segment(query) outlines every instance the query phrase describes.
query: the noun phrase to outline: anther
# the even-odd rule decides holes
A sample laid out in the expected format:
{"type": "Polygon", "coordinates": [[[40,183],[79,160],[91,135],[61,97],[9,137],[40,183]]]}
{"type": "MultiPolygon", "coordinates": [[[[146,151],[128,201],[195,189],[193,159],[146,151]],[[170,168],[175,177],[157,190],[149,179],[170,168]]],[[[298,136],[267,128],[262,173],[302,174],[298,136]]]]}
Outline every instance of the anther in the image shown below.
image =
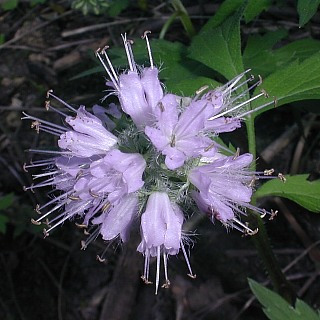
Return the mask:
{"type": "Polygon", "coordinates": [[[280,174],[279,172],[278,177],[281,181],[285,183],[286,181],[286,180],[285,176],[281,173],[280,174]]]}
{"type": "Polygon", "coordinates": [[[273,97],[274,99],[274,107],[275,109],[278,105],[278,101],[277,97],[273,97]]]}
{"type": "Polygon", "coordinates": [[[80,243],[81,245],[81,250],[85,250],[87,247],[86,243],[83,239],[80,243]]]}
{"type": "Polygon", "coordinates": [[[262,92],[265,98],[269,98],[269,94],[263,89],[261,89],[261,94],[262,92]]]}
{"type": "Polygon", "coordinates": [[[143,35],[140,37],[143,39],[145,39],[149,33],[150,35],[151,33],[151,31],[149,30],[145,30],[147,31],[144,31],[143,35]]]}
{"type": "Polygon", "coordinates": [[[169,280],[165,280],[167,281],[160,287],[167,289],[169,288],[171,283],[170,282],[169,280]]]}
{"type": "Polygon", "coordinates": [[[75,223],[76,226],[81,229],[89,227],[85,224],[83,224],[75,223]]]}
{"type": "Polygon", "coordinates": [[[277,216],[278,210],[275,210],[275,211],[271,209],[271,215],[269,219],[271,221],[277,216]]]}
{"type": "Polygon", "coordinates": [[[250,189],[251,188],[255,186],[255,183],[257,179],[255,176],[253,176],[249,184],[250,189]]]}
{"type": "Polygon", "coordinates": [[[39,214],[41,215],[42,214],[40,210],[40,206],[41,205],[37,204],[34,210],[39,214]]]}
{"type": "Polygon", "coordinates": [[[265,176],[269,176],[273,174],[274,173],[274,169],[266,169],[265,171],[264,169],[264,174],[265,176]]]}
{"type": "Polygon", "coordinates": [[[197,95],[200,94],[209,88],[209,86],[207,85],[200,87],[196,92],[197,95]]]}
{"type": "Polygon", "coordinates": [[[86,230],[88,229],[83,229],[83,234],[87,236],[91,234],[86,230]]]}
{"type": "Polygon", "coordinates": [[[78,180],[82,175],[83,177],[83,172],[84,171],[80,170],[79,171],[76,175],[76,180],[78,180]]]}
{"type": "Polygon", "coordinates": [[[215,143],[213,143],[211,144],[204,149],[205,152],[207,152],[212,149],[215,145],[215,143]]]}
{"type": "Polygon", "coordinates": [[[171,140],[170,145],[171,147],[175,147],[176,139],[175,135],[173,135],[171,140]]]}
{"type": "Polygon", "coordinates": [[[24,172],[28,172],[27,168],[26,167],[27,164],[25,163],[24,162],[23,167],[24,172]]]}
{"type": "Polygon", "coordinates": [[[263,79],[262,79],[261,75],[258,75],[259,81],[257,85],[258,86],[259,86],[263,83],[263,79]]]}
{"type": "Polygon", "coordinates": [[[74,201],[80,200],[80,197],[76,196],[68,195],[67,198],[74,201]]]}
{"type": "Polygon", "coordinates": [[[197,275],[195,274],[189,274],[191,273],[187,274],[190,278],[195,279],[196,279],[197,275]]]}
{"type": "Polygon", "coordinates": [[[265,209],[263,209],[263,214],[259,215],[261,216],[259,217],[263,219],[266,215],[267,213],[265,209]]]}
{"type": "Polygon", "coordinates": [[[259,229],[257,227],[256,229],[251,231],[247,231],[247,234],[250,236],[256,235],[258,233],[259,229]]]}
{"type": "Polygon", "coordinates": [[[110,207],[111,205],[109,202],[105,204],[104,205],[102,208],[102,212],[106,212],[110,207]]]}
{"type": "Polygon", "coordinates": [[[35,128],[36,131],[39,135],[40,128],[40,124],[41,124],[37,119],[35,122],[34,120],[31,124],[31,128],[35,128]]]}
{"type": "Polygon", "coordinates": [[[51,101],[47,100],[45,102],[45,109],[48,111],[50,108],[50,102],[51,101]]]}
{"type": "Polygon", "coordinates": [[[49,89],[46,94],[46,98],[49,99],[51,93],[53,93],[53,90],[51,89],[49,89]]]}
{"type": "Polygon", "coordinates": [[[31,219],[31,223],[35,225],[41,225],[41,222],[37,221],[32,218],[31,219]]]}
{"type": "Polygon", "coordinates": [[[89,194],[94,198],[98,198],[99,196],[99,195],[95,193],[90,189],[89,190],[89,194]]]}
{"type": "Polygon", "coordinates": [[[49,235],[49,234],[45,228],[43,230],[44,238],[48,237],[49,235]]]}
{"type": "Polygon", "coordinates": [[[98,255],[97,254],[96,258],[99,262],[103,263],[107,260],[106,259],[101,257],[98,255]]]}
{"type": "Polygon", "coordinates": [[[99,48],[95,51],[95,55],[98,56],[101,50],[101,48],[99,48]]]}
{"type": "Polygon", "coordinates": [[[142,275],[141,278],[142,279],[144,283],[148,285],[149,284],[153,284],[153,282],[152,282],[146,278],[146,277],[142,275]]]}
{"type": "Polygon", "coordinates": [[[162,102],[160,102],[157,104],[160,109],[161,112],[164,112],[165,110],[164,106],[162,102]]]}
{"type": "Polygon", "coordinates": [[[233,160],[237,159],[240,155],[240,148],[237,148],[237,149],[234,155],[233,160]]]}

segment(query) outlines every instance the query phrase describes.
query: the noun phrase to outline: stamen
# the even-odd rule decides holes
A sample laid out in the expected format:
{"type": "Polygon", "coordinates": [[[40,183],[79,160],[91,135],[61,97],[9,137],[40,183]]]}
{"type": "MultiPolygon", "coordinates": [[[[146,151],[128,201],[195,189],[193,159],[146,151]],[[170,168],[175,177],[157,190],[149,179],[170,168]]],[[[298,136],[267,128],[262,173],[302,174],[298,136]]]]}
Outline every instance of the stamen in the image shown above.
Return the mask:
{"type": "Polygon", "coordinates": [[[52,107],[49,100],[45,101],[45,107],[48,112],[49,110],[50,109],[56,112],[66,118],[68,115],[61,111],[56,108],[52,107]]]}
{"type": "Polygon", "coordinates": [[[158,246],[157,249],[157,259],[156,276],[156,288],[155,293],[157,296],[159,284],[160,270],[160,246],[158,246]]]}
{"type": "Polygon", "coordinates": [[[110,46],[106,46],[102,49],[101,53],[104,54],[104,55],[106,59],[110,69],[113,75],[115,80],[118,82],[118,77],[114,69],[110,59],[109,58],[109,57],[106,52],[106,51],[109,47],[110,46]]]}
{"type": "Polygon", "coordinates": [[[271,221],[272,220],[277,216],[278,210],[275,210],[275,211],[271,209],[271,215],[269,219],[271,221]]]}
{"type": "Polygon", "coordinates": [[[168,278],[167,265],[167,255],[164,251],[163,254],[163,258],[164,268],[165,282],[162,286],[162,288],[169,288],[170,284],[170,282],[168,278]]]}
{"type": "Polygon", "coordinates": [[[182,241],[180,241],[182,252],[183,250],[184,257],[187,264],[187,265],[189,272],[188,276],[192,278],[193,279],[197,278],[196,277],[196,276],[197,275],[193,274],[189,260],[185,249],[184,245],[182,241]]]}
{"type": "Polygon", "coordinates": [[[149,33],[150,35],[151,31],[145,31],[142,37],[141,38],[146,40],[147,48],[150,62],[150,66],[152,70],[154,67],[152,55],[150,44],[149,42],[148,35],[149,33]]]}
{"type": "Polygon", "coordinates": [[[263,174],[267,176],[269,176],[273,174],[274,173],[274,169],[268,169],[264,170],[263,174]]]}
{"type": "Polygon", "coordinates": [[[134,66],[133,68],[134,61],[130,60],[132,59],[132,54],[130,54],[129,45],[129,44],[126,38],[126,34],[122,35],[121,35],[124,45],[125,50],[127,57],[129,65],[130,70],[133,71],[134,71],[134,66]]]}
{"type": "MultiPolygon", "coordinates": [[[[210,118],[207,120],[213,120],[218,118],[238,109],[244,105],[245,105],[257,99],[263,95],[265,94],[263,93],[261,93],[241,103],[230,109],[226,110],[225,111],[210,118]]],[[[237,118],[243,117],[243,115],[239,116],[237,118]]],[[[256,108],[255,110],[257,110],[256,108]]]]}
{"type": "Polygon", "coordinates": [[[239,119],[244,117],[261,109],[262,109],[267,106],[273,103],[274,103],[274,101],[270,101],[272,102],[269,102],[254,109],[248,111],[236,117],[237,118],[239,119]]]}
{"type": "Polygon", "coordinates": [[[58,97],[53,94],[53,90],[48,90],[47,93],[47,98],[49,98],[51,96],[62,104],[69,109],[74,112],[77,113],[77,110],[75,109],[63,100],[62,99],[58,97]]]}
{"type": "Polygon", "coordinates": [[[100,61],[107,73],[112,82],[117,90],[120,91],[120,89],[116,80],[113,76],[109,69],[103,60],[101,56],[98,51],[99,50],[100,50],[99,48],[96,52],[96,54],[100,61]]]}
{"type": "Polygon", "coordinates": [[[59,129],[63,132],[67,131],[68,129],[68,128],[60,126],[50,122],[44,120],[27,114],[28,113],[22,112],[22,113],[25,117],[20,118],[23,120],[32,120],[36,121],[32,124],[31,128],[35,127],[36,125],[45,124],[51,127],[59,129]]]}

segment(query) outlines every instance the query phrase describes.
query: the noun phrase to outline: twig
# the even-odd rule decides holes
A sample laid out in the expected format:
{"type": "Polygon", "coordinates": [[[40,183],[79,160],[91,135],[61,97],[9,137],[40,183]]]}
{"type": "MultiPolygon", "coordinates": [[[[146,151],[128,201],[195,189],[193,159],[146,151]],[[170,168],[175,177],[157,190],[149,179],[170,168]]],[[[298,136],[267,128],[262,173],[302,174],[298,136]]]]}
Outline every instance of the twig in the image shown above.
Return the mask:
{"type": "Polygon", "coordinates": [[[54,18],[53,19],[40,24],[32,29],[25,32],[16,37],[9,40],[0,46],[0,50],[5,48],[13,43],[14,43],[28,35],[30,33],[40,29],[52,23],[53,22],[69,15],[74,11],[70,10],[54,18]]]}

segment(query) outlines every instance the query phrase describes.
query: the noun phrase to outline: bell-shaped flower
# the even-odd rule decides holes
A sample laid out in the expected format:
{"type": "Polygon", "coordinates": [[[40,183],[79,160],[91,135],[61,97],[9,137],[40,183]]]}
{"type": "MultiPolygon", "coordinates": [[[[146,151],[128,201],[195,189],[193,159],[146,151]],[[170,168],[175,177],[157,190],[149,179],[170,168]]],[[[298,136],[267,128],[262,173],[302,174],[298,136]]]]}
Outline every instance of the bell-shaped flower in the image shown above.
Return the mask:
{"type": "Polygon", "coordinates": [[[58,144],[61,149],[68,150],[70,151],[72,155],[79,157],[90,157],[94,155],[104,154],[113,148],[118,142],[117,138],[104,127],[100,119],[85,110],[85,107],[81,106],[77,111],[76,117],[67,116],[65,120],[73,129],[60,135],[60,139],[58,140],[58,144]]]}
{"type": "Polygon", "coordinates": [[[101,225],[100,229],[100,233],[104,240],[111,240],[115,239],[119,235],[123,242],[126,242],[128,239],[130,227],[133,220],[138,211],[138,197],[134,192],[122,198],[116,205],[110,207],[110,210],[104,212],[97,218],[93,219],[92,223],[101,225]]]}
{"type": "Polygon", "coordinates": [[[251,163],[253,159],[251,154],[247,153],[240,156],[233,156],[229,157],[223,156],[209,164],[199,166],[190,171],[188,177],[190,181],[200,192],[194,191],[192,195],[200,210],[210,216],[212,220],[216,219],[225,224],[229,224],[233,225],[234,222],[243,226],[241,222],[237,220],[236,215],[244,212],[238,208],[251,208],[250,202],[252,194],[252,190],[251,183],[254,178],[254,173],[251,172],[248,167],[251,163]]]}
{"type": "Polygon", "coordinates": [[[160,273],[160,265],[161,255],[163,258],[165,281],[164,287],[168,287],[170,283],[168,278],[167,263],[168,255],[177,255],[181,247],[183,251],[192,276],[192,272],[189,263],[182,241],[182,226],[184,219],[183,213],[179,207],[175,203],[171,202],[167,193],[163,192],[153,192],[148,199],[145,211],[141,217],[141,230],[142,240],[137,249],[137,250],[145,255],[145,263],[143,279],[146,283],[150,283],[148,279],[149,277],[149,271],[150,257],[156,257],[157,261],[156,282],[156,294],[158,290],[160,273]]]}

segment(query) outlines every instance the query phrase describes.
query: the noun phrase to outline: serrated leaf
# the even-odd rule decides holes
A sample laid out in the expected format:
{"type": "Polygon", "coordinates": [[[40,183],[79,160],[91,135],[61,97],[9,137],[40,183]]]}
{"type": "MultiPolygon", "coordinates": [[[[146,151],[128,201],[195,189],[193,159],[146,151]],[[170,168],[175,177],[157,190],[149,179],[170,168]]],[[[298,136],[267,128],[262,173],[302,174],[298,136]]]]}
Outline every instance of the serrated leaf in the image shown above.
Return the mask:
{"type": "Polygon", "coordinates": [[[8,208],[13,202],[14,198],[14,194],[13,193],[9,193],[11,194],[8,194],[0,198],[0,210],[3,210],[8,208]]]}
{"type": "Polygon", "coordinates": [[[247,23],[251,21],[263,11],[269,8],[271,4],[271,1],[269,0],[252,0],[248,1],[248,4],[244,13],[245,21],[247,23]]]}
{"type": "Polygon", "coordinates": [[[254,197],[257,198],[268,196],[278,196],[286,198],[291,200],[297,203],[303,207],[313,212],[320,212],[320,180],[312,181],[312,182],[307,180],[308,176],[307,174],[302,174],[304,175],[286,176],[286,181],[285,183],[277,179],[271,180],[263,184],[255,193],[254,197]]]}
{"type": "Polygon", "coordinates": [[[234,15],[230,17],[222,24],[218,27],[213,29],[207,28],[202,31],[196,36],[194,38],[189,49],[189,57],[204,64],[220,73],[229,80],[243,71],[243,66],[241,54],[240,31],[240,22],[243,12],[243,8],[237,11],[234,15]]]}
{"type": "Polygon", "coordinates": [[[320,3],[320,0],[298,0],[297,9],[299,16],[299,26],[301,27],[305,25],[313,16],[317,11],[318,7],[320,3]]]}
{"type": "Polygon", "coordinates": [[[295,320],[319,320],[319,317],[314,310],[301,300],[297,299],[296,303],[296,307],[294,308],[285,300],[281,296],[269,289],[268,289],[251,279],[248,279],[249,285],[252,291],[258,300],[264,307],[263,311],[267,316],[271,320],[288,320],[286,319],[295,320]]]}
{"type": "MultiPolygon", "coordinates": [[[[261,105],[265,104],[266,102],[271,101],[276,97],[277,105],[280,106],[291,102],[309,99],[320,99],[320,51],[309,58],[300,63],[298,59],[287,66],[273,73],[265,79],[262,85],[255,90],[255,95],[259,93],[262,87],[269,94],[270,98],[266,99],[262,97],[252,102],[251,108],[254,109],[261,105]]],[[[258,111],[252,115],[256,116],[274,107],[271,105],[258,111]]]]}

